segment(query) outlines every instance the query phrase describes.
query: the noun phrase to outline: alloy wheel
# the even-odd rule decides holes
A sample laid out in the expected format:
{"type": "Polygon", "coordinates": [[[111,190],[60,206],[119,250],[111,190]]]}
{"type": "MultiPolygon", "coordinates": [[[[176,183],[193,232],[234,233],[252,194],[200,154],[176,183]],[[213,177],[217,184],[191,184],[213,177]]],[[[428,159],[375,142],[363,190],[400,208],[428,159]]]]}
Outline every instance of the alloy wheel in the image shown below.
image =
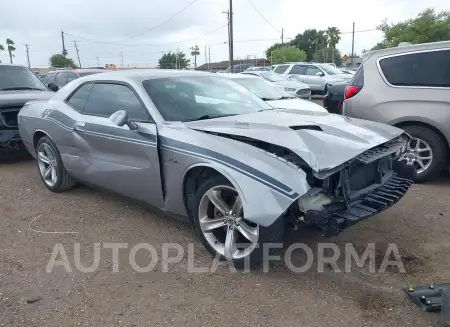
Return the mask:
{"type": "Polygon", "coordinates": [[[200,202],[198,213],[199,224],[202,232],[209,245],[219,254],[229,259],[241,259],[248,256],[257,247],[259,236],[259,226],[244,219],[244,215],[242,201],[237,191],[232,187],[224,185],[219,185],[211,188],[204,194],[200,202]]]}
{"type": "Polygon", "coordinates": [[[407,145],[406,152],[401,156],[399,160],[405,162],[409,165],[415,165],[418,174],[421,174],[427,170],[430,166],[432,162],[433,158],[433,153],[431,148],[428,143],[421,139],[417,138],[412,138],[407,145]]]}
{"type": "Polygon", "coordinates": [[[53,151],[50,146],[46,143],[42,143],[38,149],[38,153],[37,157],[39,169],[41,175],[44,181],[48,186],[52,187],[56,184],[57,180],[57,163],[56,158],[53,151]]]}

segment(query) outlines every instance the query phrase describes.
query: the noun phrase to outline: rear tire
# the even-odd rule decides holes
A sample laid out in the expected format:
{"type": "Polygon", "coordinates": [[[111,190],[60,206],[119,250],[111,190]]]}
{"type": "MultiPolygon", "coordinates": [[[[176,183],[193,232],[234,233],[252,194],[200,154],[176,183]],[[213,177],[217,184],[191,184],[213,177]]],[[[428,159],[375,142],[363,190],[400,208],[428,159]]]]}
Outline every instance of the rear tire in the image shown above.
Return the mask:
{"type": "Polygon", "coordinates": [[[194,226],[196,232],[205,247],[213,256],[217,256],[222,260],[232,261],[234,265],[237,269],[244,269],[259,263],[263,258],[263,247],[265,243],[277,243],[281,242],[284,231],[284,221],[282,217],[278,218],[271,226],[263,227],[245,220],[242,205],[239,210],[233,210],[236,206],[236,199],[240,199],[238,193],[227,179],[222,176],[217,175],[208,178],[203,181],[196,192],[191,211],[193,215],[192,219],[194,226]],[[233,233],[233,228],[236,236],[235,239],[238,244],[244,243],[251,251],[236,249],[236,251],[227,251],[226,248],[228,233],[233,233]],[[216,197],[227,203],[227,208],[231,210],[226,212],[226,216],[217,209],[218,207],[210,201],[210,197],[216,197]],[[254,232],[255,237],[252,242],[240,232],[242,230],[246,231],[250,230],[254,232]],[[234,252],[235,257],[227,255],[234,252]],[[212,224],[217,225],[208,230],[212,224]],[[232,217],[235,212],[237,217],[232,217]]]}
{"type": "Polygon", "coordinates": [[[75,180],[68,174],[63,165],[59,151],[53,141],[48,136],[44,136],[37,141],[36,150],[37,164],[40,177],[46,187],[53,192],[60,193],[72,189],[76,184],[75,180]]]}
{"type": "MultiPolygon", "coordinates": [[[[409,153],[413,155],[414,153],[427,156],[429,152],[432,159],[427,167],[428,161],[423,159],[426,168],[421,172],[418,171],[417,176],[415,181],[419,183],[434,179],[440,175],[446,165],[448,150],[444,142],[438,134],[429,128],[420,126],[407,126],[402,128],[415,139],[424,141],[423,146],[425,149],[427,144],[432,151],[426,152],[409,151],[409,153]]],[[[411,147],[417,147],[414,140],[411,147]]]]}

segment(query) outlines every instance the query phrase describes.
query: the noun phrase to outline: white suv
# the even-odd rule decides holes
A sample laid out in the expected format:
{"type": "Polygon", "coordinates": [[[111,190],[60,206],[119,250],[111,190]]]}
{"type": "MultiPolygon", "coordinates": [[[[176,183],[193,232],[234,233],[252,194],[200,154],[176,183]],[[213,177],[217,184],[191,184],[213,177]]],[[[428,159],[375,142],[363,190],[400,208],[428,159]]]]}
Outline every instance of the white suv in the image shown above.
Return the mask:
{"type": "Polygon", "coordinates": [[[298,81],[306,84],[310,87],[312,92],[322,94],[326,94],[327,90],[327,84],[331,84],[335,82],[350,80],[353,75],[346,74],[332,65],[333,64],[298,62],[300,63],[288,63],[276,65],[273,65],[275,73],[281,74],[286,76],[290,79],[298,81]]]}

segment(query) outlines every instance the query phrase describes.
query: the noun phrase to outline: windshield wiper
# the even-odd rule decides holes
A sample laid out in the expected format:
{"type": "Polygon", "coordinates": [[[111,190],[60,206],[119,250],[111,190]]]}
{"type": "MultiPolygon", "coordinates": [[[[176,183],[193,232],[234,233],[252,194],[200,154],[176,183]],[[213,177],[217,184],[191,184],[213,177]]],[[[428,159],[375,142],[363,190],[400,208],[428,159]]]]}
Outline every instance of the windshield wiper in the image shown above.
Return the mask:
{"type": "Polygon", "coordinates": [[[295,97],[291,96],[282,96],[282,97],[275,99],[278,100],[293,99],[295,99],[295,97]]]}
{"type": "Polygon", "coordinates": [[[44,91],[44,89],[29,87],[8,87],[10,88],[6,88],[0,89],[0,91],[15,90],[37,90],[44,91]]]}
{"type": "Polygon", "coordinates": [[[204,120],[208,119],[219,118],[224,117],[238,115],[236,114],[208,114],[195,118],[191,119],[183,120],[183,122],[195,121],[200,120],[204,120]]]}

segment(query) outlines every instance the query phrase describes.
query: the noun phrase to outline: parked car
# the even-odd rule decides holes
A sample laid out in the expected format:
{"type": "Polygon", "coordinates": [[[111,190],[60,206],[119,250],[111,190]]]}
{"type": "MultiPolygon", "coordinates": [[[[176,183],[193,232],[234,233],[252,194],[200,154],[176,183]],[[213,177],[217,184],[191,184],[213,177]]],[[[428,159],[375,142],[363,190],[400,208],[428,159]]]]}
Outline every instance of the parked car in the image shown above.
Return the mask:
{"type": "Polygon", "coordinates": [[[46,77],[44,81],[50,90],[55,91],[55,92],[67,84],[71,81],[81,77],[87,76],[93,74],[99,73],[103,73],[108,70],[106,70],[103,68],[86,68],[72,69],[67,68],[63,69],[59,69],[49,72],[46,77]]]}
{"type": "Polygon", "coordinates": [[[261,67],[254,66],[252,66],[243,71],[246,72],[263,71],[270,71],[273,69],[269,66],[261,67]]]}
{"type": "Polygon", "coordinates": [[[247,90],[253,93],[266,102],[272,107],[278,109],[289,109],[322,112],[328,112],[323,107],[313,102],[303,100],[291,95],[274,84],[259,77],[246,74],[221,74],[220,76],[230,79],[239,84],[247,90]]]}
{"type": "Polygon", "coordinates": [[[311,90],[309,86],[303,83],[295,81],[289,80],[283,75],[277,74],[271,71],[246,71],[241,74],[246,74],[261,77],[270,82],[271,82],[292,96],[297,97],[303,99],[311,99],[311,90]]]}
{"type": "Polygon", "coordinates": [[[230,259],[239,267],[262,260],[263,244],[281,241],[286,221],[319,226],[327,233],[334,234],[389,207],[402,198],[410,186],[414,168],[395,161],[393,154],[400,155],[409,138],[402,130],[388,125],[324,113],[310,113],[297,110],[276,110],[232,80],[211,73],[171,70],[116,71],[93,75],[74,81],[59,91],[47,102],[26,104],[19,114],[20,133],[28,150],[37,160],[38,171],[45,186],[53,192],[68,191],[78,182],[84,182],[127,196],[192,223],[204,246],[214,255],[230,259]]]}
{"type": "Polygon", "coordinates": [[[327,84],[331,84],[334,82],[342,81],[351,79],[352,75],[346,74],[329,64],[307,63],[300,62],[302,63],[291,63],[276,65],[275,64],[274,73],[282,74],[293,80],[305,83],[310,86],[312,93],[326,94],[327,90],[327,84]]]}
{"type": "Polygon", "coordinates": [[[343,68],[339,68],[339,70],[340,70],[345,74],[354,75],[356,71],[354,70],[343,68]]]}
{"type": "Polygon", "coordinates": [[[416,167],[418,172],[417,181],[426,181],[438,176],[444,168],[448,168],[450,155],[449,149],[450,133],[450,41],[402,46],[367,53],[363,58],[364,62],[352,79],[345,92],[345,98],[343,108],[343,115],[376,121],[396,126],[403,129],[412,136],[407,152],[400,160],[416,167]]]}
{"type": "Polygon", "coordinates": [[[342,107],[344,99],[344,95],[345,89],[349,82],[350,81],[340,81],[342,82],[337,82],[330,84],[328,84],[327,88],[327,92],[323,99],[323,105],[330,113],[341,114],[342,112],[342,107]]]}
{"type": "Polygon", "coordinates": [[[228,73],[240,73],[246,70],[248,68],[253,66],[250,64],[235,64],[234,66],[233,64],[233,68],[231,71],[231,67],[229,67],[223,72],[228,73]]]}
{"type": "Polygon", "coordinates": [[[19,150],[23,148],[18,129],[18,121],[17,114],[25,103],[31,100],[45,100],[50,98],[53,93],[48,91],[45,85],[32,71],[25,67],[18,65],[4,64],[0,64],[0,152],[2,153],[19,150]]]}

